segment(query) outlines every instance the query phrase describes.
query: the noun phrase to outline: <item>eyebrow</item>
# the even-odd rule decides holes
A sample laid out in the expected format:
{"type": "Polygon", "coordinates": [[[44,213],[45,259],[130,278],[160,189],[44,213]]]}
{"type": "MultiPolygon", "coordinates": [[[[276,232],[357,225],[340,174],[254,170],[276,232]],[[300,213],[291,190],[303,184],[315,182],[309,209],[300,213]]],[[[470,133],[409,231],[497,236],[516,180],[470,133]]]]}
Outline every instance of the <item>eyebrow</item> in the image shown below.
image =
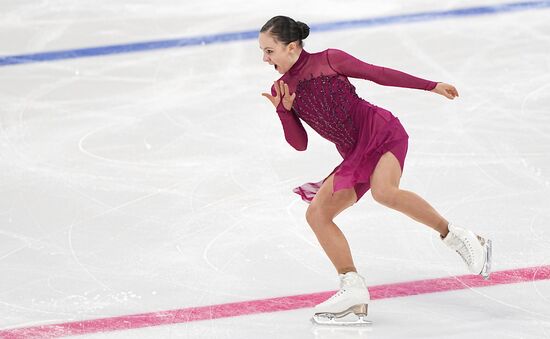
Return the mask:
{"type": "Polygon", "coordinates": [[[269,48],[270,49],[275,49],[271,47],[266,47],[262,49],[261,45],[260,48],[260,49],[264,50],[269,48]]]}

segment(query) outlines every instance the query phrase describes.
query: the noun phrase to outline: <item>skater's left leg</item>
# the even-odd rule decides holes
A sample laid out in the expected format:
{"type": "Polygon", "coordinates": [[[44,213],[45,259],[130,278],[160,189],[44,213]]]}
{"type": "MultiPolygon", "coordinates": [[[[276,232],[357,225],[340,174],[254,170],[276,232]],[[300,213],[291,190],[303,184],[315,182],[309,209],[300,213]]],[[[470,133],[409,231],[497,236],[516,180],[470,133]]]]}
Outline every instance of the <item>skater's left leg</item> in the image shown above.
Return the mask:
{"type": "Polygon", "coordinates": [[[471,273],[480,274],[487,279],[490,273],[491,265],[491,241],[479,236],[468,230],[452,225],[446,220],[431,206],[423,199],[414,193],[400,189],[399,184],[401,173],[401,168],[398,160],[391,152],[387,152],[380,159],[371,178],[371,188],[374,199],[384,205],[401,212],[416,220],[429,226],[440,233],[444,243],[459,254],[467,265],[471,273]]]}
{"type": "Polygon", "coordinates": [[[448,232],[448,221],[441,216],[431,205],[418,195],[412,192],[400,189],[399,185],[402,172],[400,164],[394,154],[390,152],[386,152],[380,159],[371,177],[371,192],[374,199],[381,204],[401,212],[415,220],[428,226],[439,232],[444,238],[448,232]]]}

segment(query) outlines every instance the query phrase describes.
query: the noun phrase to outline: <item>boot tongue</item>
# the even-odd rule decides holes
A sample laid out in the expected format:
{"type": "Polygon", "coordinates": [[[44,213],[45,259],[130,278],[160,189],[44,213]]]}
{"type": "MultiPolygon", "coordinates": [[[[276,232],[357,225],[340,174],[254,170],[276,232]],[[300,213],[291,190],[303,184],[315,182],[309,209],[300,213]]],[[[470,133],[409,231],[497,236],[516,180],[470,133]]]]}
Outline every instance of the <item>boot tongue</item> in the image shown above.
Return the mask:
{"type": "Polygon", "coordinates": [[[454,250],[456,250],[460,248],[462,244],[459,238],[453,233],[449,232],[446,237],[441,240],[448,246],[454,250]]]}
{"type": "Polygon", "coordinates": [[[341,276],[341,287],[350,287],[356,285],[359,279],[358,274],[355,272],[349,272],[341,276]]]}

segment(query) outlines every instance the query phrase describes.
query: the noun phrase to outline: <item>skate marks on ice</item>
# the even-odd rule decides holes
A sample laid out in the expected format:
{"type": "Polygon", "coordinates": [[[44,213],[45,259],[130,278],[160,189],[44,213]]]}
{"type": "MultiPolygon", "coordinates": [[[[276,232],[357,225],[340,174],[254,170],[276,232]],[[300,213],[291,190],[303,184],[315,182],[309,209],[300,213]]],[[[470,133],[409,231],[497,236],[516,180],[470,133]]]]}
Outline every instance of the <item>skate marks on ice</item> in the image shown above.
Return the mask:
{"type": "MultiPolygon", "coordinates": [[[[20,328],[0,330],[0,337],[14,339],[34,337],[44,337],[51,338],[132,329],[191,322],[281,311],[287,311],[312,307],[333,295],[336,291],[323,292],[240,302],[180,309],[107,318],[84,320],[80,321],[20,328]]],[[[476,288],[543,280],[550,280],[550,265],[534,267],[513,269],[493,272],[489,281],[477,275],[470,275],[405,282],[374,286],[369,287],[371,300],[384,299],[476,288]]],[[[314,329],[318,335],[332,330],[314,329]]]]}
{"type": "Polygon", "coordinates": [[[372,338],[372,333],[373,331],[372,326],[318,326],[312,325],[311,331],[313,338],[318,339],[351,338],[355,339],[360,338],[372,338]]]}

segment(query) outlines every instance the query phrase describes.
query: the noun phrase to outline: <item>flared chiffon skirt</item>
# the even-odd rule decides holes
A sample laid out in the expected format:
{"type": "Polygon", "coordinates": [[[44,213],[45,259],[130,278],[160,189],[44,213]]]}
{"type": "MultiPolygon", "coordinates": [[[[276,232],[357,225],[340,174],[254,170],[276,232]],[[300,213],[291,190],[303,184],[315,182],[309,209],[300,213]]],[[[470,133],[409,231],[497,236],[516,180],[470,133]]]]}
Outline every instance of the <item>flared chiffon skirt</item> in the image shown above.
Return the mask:
{"type": "Polygon", "coordinates": [[[353,149],[346,152],[338,149],[343,158],[342,162],[328,175],[323,180],[316,182],[309,182],[293,189],[293,192],[299,194],[305,203],[310,203],[328,177],[334,173],[333,188],[333,193],[343,189],[354,188],[358,201],[370,188],[370,179],[380,158],[387,152],[391,152],[398,160],[403,172],[405,159],[408,148],[408,135],[398,119],[385,109],[372,105],[365,100],[356,106],[351,114],[358,131],[357,141],[353,149]]]}

